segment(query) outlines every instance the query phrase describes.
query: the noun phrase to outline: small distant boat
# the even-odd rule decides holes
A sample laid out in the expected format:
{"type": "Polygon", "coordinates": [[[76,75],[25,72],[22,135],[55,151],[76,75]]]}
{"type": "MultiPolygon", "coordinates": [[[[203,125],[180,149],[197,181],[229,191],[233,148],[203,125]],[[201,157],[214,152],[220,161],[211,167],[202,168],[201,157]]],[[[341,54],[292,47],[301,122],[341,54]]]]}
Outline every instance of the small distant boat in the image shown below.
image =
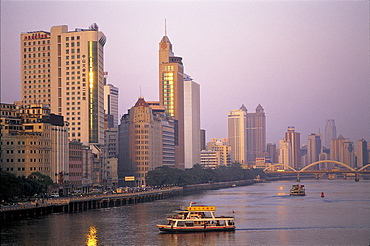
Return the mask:
{"type": "Polygon", "coordinates": [[[168,215],[167,217],[168,223],[165,225],[157,225],[158,229],[163,232],[177,233],[178,232],[200,232],[223,231],[234,231],[235,229],[234,217],[226,217],[224,216],[216,217],[214,213],[217,207],[213,206],[205,206],[201,205],[197,206],[191,206],[196,203],[190,202],[190,206],[185,209],[178,211],[173,215],[168,215]]]}
{"type": "Polygon", "coordinates": [[[296,184],[298,185],[292,185],[292,188],[290,190],[290,195],[293,196],[303,196],[307,195],[305,193],[305,189],[304,185],[296,184]]]}
{"type": "Polygon", "coordinates": [[[334,174],[328,174],[328,179],[331,180],[336,178],[336,175],[334,174]]]}

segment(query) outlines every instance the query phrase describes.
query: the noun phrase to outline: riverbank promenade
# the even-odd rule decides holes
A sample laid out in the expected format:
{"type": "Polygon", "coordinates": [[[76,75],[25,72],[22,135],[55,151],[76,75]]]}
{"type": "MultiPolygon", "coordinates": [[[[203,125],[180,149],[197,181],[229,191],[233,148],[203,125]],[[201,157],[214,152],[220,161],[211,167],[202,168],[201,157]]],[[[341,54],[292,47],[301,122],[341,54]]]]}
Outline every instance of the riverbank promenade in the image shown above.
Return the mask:
{"type": "Polygon", "coordinates": [[[28,218],[33,218],[52,213],[65,212],[74,212],[95,209],[125,205],[151,201],[168,198],[170,197],[179,195],[183,193],[183,187],[170,187],[168,188],[157,189],[145,191],[129,193],[103,194],[95,194],[80,196],[66,197],[43,199],[38,199],[32,202],[24,202],[9,206],[1,206],[0,212],[1,216],[1,220],[10,220],[28,218]]]}
{"type": "Polygon", "coordinates": [[[229,187],[250,185],[255,182],[252,180],[242,180],[236,181],[200,184],[168,187],[157,189],[146,190],[138,192],[127,193],[101,194],[93,194],[81,196],[62,197],[58,198],[40,199],[30,202],[24,202],[9,206],[1,206],[0,211],[0,221],[23,219],[30,218],[36,218],[47,214],[63,212],[74,212],[111,207],[121,206],[164,199],[190,192],[194,192],[202,190],[207,190],[225,188],[229,187]]]}

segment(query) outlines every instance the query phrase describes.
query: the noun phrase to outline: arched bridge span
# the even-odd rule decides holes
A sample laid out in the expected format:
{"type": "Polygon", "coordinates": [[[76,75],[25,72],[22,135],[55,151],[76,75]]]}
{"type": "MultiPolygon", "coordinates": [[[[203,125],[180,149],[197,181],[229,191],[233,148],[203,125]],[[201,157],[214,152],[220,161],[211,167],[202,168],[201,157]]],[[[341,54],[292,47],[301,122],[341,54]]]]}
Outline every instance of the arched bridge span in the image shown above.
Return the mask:
{"type": "Polygon", "coordinates": [[[314,162],[306,166],[299,171],[304,171],[313,166],[317,165],[321,163],[334,163],[345,167],[352,171],[356,172],[356,170],[344,163],[338,161],[330,160],[324,160],[320,161],[314,162]]]}
{"type": "Polygon", "coordinates": [[[292,170],[295,172],[299,172],[297,170],[292,167],[289,166],[284,164],[276,164],[272,165],[268,167],[267,167],[262,171],[267,171],[273,167],[280,166],[282,166],[292,170]]]}
{"type": "Polygon", "coordinates": [[[370,164],[366,165],[359,169],[358,171],[362,171],[369,167],[370,167],[370,164]]]}

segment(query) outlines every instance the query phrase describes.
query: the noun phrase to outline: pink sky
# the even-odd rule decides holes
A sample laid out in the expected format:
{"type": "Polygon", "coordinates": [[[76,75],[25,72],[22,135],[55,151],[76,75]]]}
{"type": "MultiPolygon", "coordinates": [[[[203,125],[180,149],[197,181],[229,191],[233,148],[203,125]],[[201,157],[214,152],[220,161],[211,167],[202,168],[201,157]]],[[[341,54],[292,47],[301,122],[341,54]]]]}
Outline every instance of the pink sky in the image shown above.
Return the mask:
{"type": "Polygon", "coordinates": [[[335,119],[338,133],[354,141],[363,138],[370,142],[369,19],[369,1],[363,1],[138,1],[1,1],[1,102],[11,103],[20,100],[20,56],[19,35],[23,32],[39,30],[50,31],[51,26],[68,25],[71,31],[77,28],[86,28],[95,21],[108,38],[105,48],[105,70],[109,72],[108,82],[120,88],[119,111],[122,115],[135,103],[141,91],[146,100],[158,100],[158,44],[164,34],[164,19],[167,19],[167,33],[172,43],[175,55],[183,57],[185,72],[201,85],[201,125],[207,132],[207,139],[227,137],[227,112],[245,104],[249,112],[253,112],[259,103],[264,107],[267,118],[267,141],[276,143],[283,138],[288,126],[295,126],[296,131],[301,132],[301,144],[306,143],[308,134],[323,132],[326,119],[335,119]]]}

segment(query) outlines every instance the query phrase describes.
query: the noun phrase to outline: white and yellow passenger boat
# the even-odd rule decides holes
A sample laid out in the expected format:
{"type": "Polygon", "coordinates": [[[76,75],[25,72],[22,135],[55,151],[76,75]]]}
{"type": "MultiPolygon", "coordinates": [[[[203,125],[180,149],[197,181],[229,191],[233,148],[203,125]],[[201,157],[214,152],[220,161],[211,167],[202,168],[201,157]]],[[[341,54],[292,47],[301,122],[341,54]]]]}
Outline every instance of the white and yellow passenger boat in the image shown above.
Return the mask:
{"type": "Polygon", "coordinates": [[[222,231],[231,231],[235,230],[234,217],[227,217],[223,216],[217,217],[215,215],[216,207],[212,206],[194,205],[196,203],[190,202],[190,205],[186,208],[179,211],[175,211],[175,214],[171,215],[167,215],[167,219],[168,223],[164,225],[157,225],[160,231],[165,232],[177,233],[178,232],[199,232],[222,231]]]}
{"type": "Polygon", "coordinates": [[[292,185],[292,188],[290,190],[290,195],[293,196],[304,196],[306,195],[305,190],[305,189],[304,185],[296,184],[298,185],[292,185]]]}

